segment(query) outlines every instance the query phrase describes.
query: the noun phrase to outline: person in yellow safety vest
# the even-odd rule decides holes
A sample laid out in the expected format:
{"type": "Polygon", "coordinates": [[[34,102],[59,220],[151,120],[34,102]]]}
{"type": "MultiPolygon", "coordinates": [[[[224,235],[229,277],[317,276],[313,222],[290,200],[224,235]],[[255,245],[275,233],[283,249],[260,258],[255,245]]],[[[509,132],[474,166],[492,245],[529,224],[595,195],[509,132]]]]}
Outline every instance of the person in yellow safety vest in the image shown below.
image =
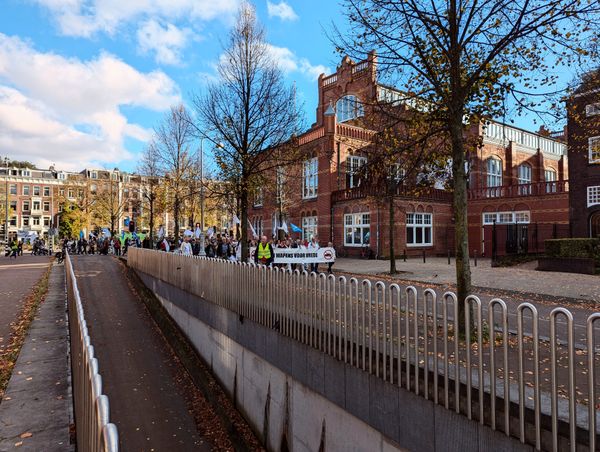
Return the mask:
{"type": "Polygon", "coordinates": [[[274,257],[274,253],[272,244],[267,242],[267,237],[263,235],[256,249],[255,254],[255,261],[257,264],[268,265],[272,264],[274,257]]]}

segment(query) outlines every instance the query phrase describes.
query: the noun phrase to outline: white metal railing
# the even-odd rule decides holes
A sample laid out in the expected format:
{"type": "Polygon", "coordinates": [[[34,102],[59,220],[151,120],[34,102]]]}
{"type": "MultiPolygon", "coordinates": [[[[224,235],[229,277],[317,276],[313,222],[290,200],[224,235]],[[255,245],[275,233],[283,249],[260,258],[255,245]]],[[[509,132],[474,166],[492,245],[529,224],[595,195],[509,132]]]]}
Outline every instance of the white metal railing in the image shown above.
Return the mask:
{"type": "Polygon", "coordinates": [[[118,452],[119,448],[117,427],[109,421],[109,398],[102,393],[102,379],[98,371],[98,361],[94,354],[94,348],[91,343],[77,284],[70,256],[66,252],[65,261],[70,338],[73,391],[77,444],[77,450],[95,452],[118,452]]]}
{"type": "Polygon", "coordinates": [[[488,121],[484,126],[483,135],[486,140],[505,145],[509,142],[512,142],[526,148],[533,150],[539,149],[546,154],[551,154],[559,156],[566,155],[566,144],[550,137],[545,137],[538,134],[526,131],[503,124],[492,121],[488,121]]]}
{"type": "Polygon", "coordinates": [[[597,448],[598,417],[596,408],[599,393],[595,370],[600,363],[600,355],[596,340],[599,332],[600,313],[591,314],[583,325],[576,325],[571,312],[559,306],[543,317],[530,302],[511,307],[498,297],[485,303],[475,295],[464,300],[465,326],[459,326],[459,301],[453,292],[437,293],[430,288],[420,292],[412,285],[402,289],[399,285],[345,277],[288,270],[135,248],[129,251],[128,266],[180,288],[303,343],[453,410],[535,446],[537,450],[563,448],[559,433],[566,437],[573,452],[581,438],[576,429],[588,430],[589,450],[597,448]],[[551,435],[542,435],[544,425],[550,425],[551,435]],[[542,416],[549,416],[551,421],[543,423],[542,416]],[[514,425],[511,420],[515,415],[518,419],[514,425]]]}

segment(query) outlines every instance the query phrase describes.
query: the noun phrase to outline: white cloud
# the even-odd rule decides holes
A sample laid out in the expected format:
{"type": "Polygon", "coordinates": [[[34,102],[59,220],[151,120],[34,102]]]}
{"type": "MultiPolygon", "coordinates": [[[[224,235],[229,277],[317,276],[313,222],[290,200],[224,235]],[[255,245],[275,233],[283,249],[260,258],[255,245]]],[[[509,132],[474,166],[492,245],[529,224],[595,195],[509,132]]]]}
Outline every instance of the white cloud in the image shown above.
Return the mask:
{"type": "Polygon", "coordinates": [[[294,11],[293,8],[284,1],[277,4],[270,2],[272,1],[267,0],[267,8],[269,17],[278,17],[282,20],[289,20],[291,21],[299,19],[297,15],[294,11]]]}
{"type": "Polygon", "coordinates": [[[95,0],[33,0],[49,10],[58,24],[60,30],[64,35],[73,36],[89,37],[98,32],[114,34],[121,25],[128,22],[149,19],[165,21],[173,21],[178,19],[195,20],[211,20],[218,19],[230,21],[239,8],[240,0],[95,0]]]}
{"type": "Polygon", "coordinates": [[[165,27],[155,20],[150,19],[141,25],[137,33],[137,37],[140,49],[142,53],[154,53],[156,62],[160,64],[177,65],[181,63],[181,52],[186,47],[188,40],[193,37],[193,33],[191,29],[187,28],[180,28],[168,22],[165,27]]]}
{"type": "Polygon", "coordinates": [[[312,79],[316,79],[322,73],[329,73],[329,69],[323,65],[314,65],[306,58],[302,57],[298,57],[289,49],[285,47],[280,47],[268,44],[269,53],[274,60],[284,72],[288,73],[295,72],[300,72],[312,79]]]}
{"type": "Polygon", "coordinates": [[[103,54],[87,62],[50,53],[40,53],[19,38],[9,37],[0,33],[0,154],[8,154],[20,159],[28,159],[45,166],[50,161],[73,169],[91,161],[108,162],[117,162],[131,157],[123,145],[126,137],[141,141],[149,139],[150,132],[140,125],[130,123],[120,110],[121,106],[131,106],[161,112],[180,100],[179,90],[173,81],[160,71],[142,73],[112,55],[103,54]]]}

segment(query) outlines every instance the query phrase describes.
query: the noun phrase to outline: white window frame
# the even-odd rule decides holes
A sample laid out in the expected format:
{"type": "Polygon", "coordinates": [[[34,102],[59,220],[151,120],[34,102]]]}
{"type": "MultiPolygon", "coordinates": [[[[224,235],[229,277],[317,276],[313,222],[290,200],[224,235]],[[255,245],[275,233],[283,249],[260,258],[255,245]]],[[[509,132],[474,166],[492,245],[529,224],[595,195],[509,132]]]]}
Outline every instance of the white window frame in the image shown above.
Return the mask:
{"type": "Polygon", "coordinates": [[[361,213],[345,214],[344,217],[344,246],[349,247],[361,247],[370,245],[371,230],[370,223],[370,212],[359,212],[361,213]],[[365,238],[368,233],[368,240],[365,242],[365,238]],[[360,233],[357,238],[356,232],[360,233]]]}
{"type": "Polygon", "coordinates": [[[50,226],[50,222],[51,218],[47,216],[44,216],[43,219],[43,226],[48,227],[50,226]]]}
{"type": "Polygon", "coordinates": [[[586,114],[587,117],[598,115],[600,115],[600,102],[597,103],[589,104],[585,106],[586,114]]]}
{"type": "Polygon", "coordinates": [[[17,195],[18,191],[18,188],[16,184],[10,184],[9,189],[9,194],[12,195],[17,195]]]}
{"type": "Polygon", "coordinates": [[[41,209],[41,205],[40,201],[34,200],[32,204],[32,210],[35,211],[40,211],[41,209]],[[37,209],[36,207],[37,204],[37,209]]]}
{"type": "Polygon", "coordinates": [[[264,202],[264,192],[263,187],[259,187],[255,189],[254,194],[253,207],[262,207],[264,202]]]}
{"type": "Polygon", "coordinates": [[[588,186],[587,189],[587,207],[589,207],[600,204],[600,186],[588,186]]]}
{"type": "Polygon", "coordinates": [[[306,216],[302,218],[302,240],[310,241],[314,236],[318,236],[318,216],[306,216]]]}
{"type": "Polygon", "coordinates": [[[44,201],[43,204],[43,211],[46,212],[50,212],[50,202],[48,201],[44,201]],[[48,207],[46,210],[46,206],[48,207]]]}
{"type": "Polygon", "coordinates": [[[493,225],[495,220],[496,225],[505,224],[513,224],[517,223],[522,224],[529,224],[531,220],[531,211],[505,211],[501,212],[486,212],[482,214],[482,225],[493,225]]]}
{"type": "Polygon", "coordinates": [[[526,163],[523,163],[518,166],[518,185],[520,185],[519,190],[519,195],[526,195],[531,194],[532,172],[532,166],[526,163]]]}
{"type": "Polygon", "coordinates": [[[318,194],[318,158],[314,157],[303,162],[303,175],[302,198],[307,199],[316,198],[318,194]]]}
{"type": "Polygon", "coordinates": [[[348,156],[346,162],[346,173],[348,177],[348,188],[354,188],[360,186],[361,180],[360,175],[360,171],[361,167],[367,163],[367,158],[363,156],[348,156]]]}
{"type": "Polygon", "coordinates": [[[40,226],[40,217],[38,216],[33,216],[35,217],[31,217],[31,225],[34,226],[40,226]]]}
{"type": "Polygon", "coordinates": [[[33,196],[40,196],[41,191],[40,190],[40,186],[33,186],[33,196]]]}
{"type": "Polygon", "coordinates": [[[337,122],[341,123],[364,116],[364,108],[357,96],[349,94],[351,95],[346,95],[340,98],[336,101],[336,118],[337,122]]]}
{"type": "Polygon", "coordinates": [[[416,247],[433,246],[433,213],[411,212],[406,212],[406,247],[416,247]],[[417,232],[421,230],[421,241],[417,243],[417,232]],[[409,230],[412,231],[412,242],[409,242],[409,230]],[[429,241],[426,240],[426,231],[429,230],[429,241]]]}
{"type": "Polygon", "coordinates": [[[57,174],[57,178],[60,180],[65,180],[66,178],[66,174],[61,172],[57,174]]]}
{"type": "Polygon", "coordinates": [[[23,185],[22,188],[22,195],[25,196],[30,196],[30,186],[28,185],[23,185]]]}
{"type": "Polygon", "coordinates": [[[31,205],[29,200],[25,200],[23,201],[22,202],[22,210],[25,211],[30,211],[31,205]]]}
{"type": "Polygon", "coordinates": [[[494,157],[491,157],[486,160],[486,188],[492,188],[501,187],[502,185],[503,170],[502,165],[502,160],[494,157]],[[493,168],[490,164],[492,162],[496,162],[497,167],[493,168]],[[494,172],[490,170],[498,170],[494,172]]]}
{"type": "Polygon", "coordinates": [[[600,136],[596,136],[594,137],[590,137],[588,141],[588,151],[589,163],[600,163],[600,136]],[[594,146],[597,146],[596,152],[594,152],[594,146]],[[594,156],[595,153],[595,158],[594,156]]]}
{"type": "Polygon", "coordinates": [[[98,179],[98,175],[97,171],[91,171],[90,174],[90,178],[93,179],[98,179]]]}
{"type": "Polygon", "coordinates": [[[554,169],[550,168],[546,168],[545,170],[544,168],[544,179],[546,183],[546,193],[556,193],[557,189],[557,173],[554,169]]]}
{"type": "Polygon", "coordinates": [[[48,186],[44,186],[43,189],[43,196],[47,197],[50,196],[50,187],[48,186]]]}
{"type": "Polygon", "coordinates": [[[22,176],[25,177],[31,177],[31,173],[30,170],[26,169],[22,170],[22,176]]]}

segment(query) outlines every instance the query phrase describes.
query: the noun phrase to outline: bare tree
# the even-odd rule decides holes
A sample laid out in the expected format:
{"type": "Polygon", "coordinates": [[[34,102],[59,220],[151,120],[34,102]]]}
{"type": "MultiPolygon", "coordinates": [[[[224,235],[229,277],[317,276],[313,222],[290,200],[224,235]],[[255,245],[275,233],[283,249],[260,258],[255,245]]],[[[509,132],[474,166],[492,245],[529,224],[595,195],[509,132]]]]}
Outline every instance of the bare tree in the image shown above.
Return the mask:
{"type": "Polygon", "coordinates": [[[350,32],[334,32],[334,39],[339,49],[361,59],[375,48],[381,74],[402,87],[407,94],[405,101],[423,100],[432,120],[443,125],[443,138],[449,142],[453,179],[453,203],[455,222],[456,268],[458,298],[462,300],[471,292],[471,273],[469,263],[467,225],[467,183],[465,133],[469,124],[476,125],[488,118],[502,114],[506,96],[511,96],[519,107],[539,107],[539,99],[527,95],[540,93],[540,87],[551,87],[557,80],[557,66],[580,62],[590,51],[582,45],[584,39],[597,38],[595,31],[600,6],[598,2],[575,0],[424,0],[343,0],[345,14],[350,23],[350,32]]]}
{"type": "Polygon", "coordinates": [[[294,91],[284,85],[282,72],[271,56],[263,30],[257,22],[253,8],[247,4],[242,4],[236,24],[230,33],[228,45],[218,65],[219,82],[209,86],[206,95],[202,97],[196,96],[194,104],[200,123],[199,130],[206,130],[205,135],[218,145],[214,151],[219,179],[233,185],[241,216],[242,256],[244,260],[248,257],[247,235],[248,225],[247,215],[249,195],[262,175],[269,174],[278,166],[284,166],[297,161],[298,154],[293,135],[299,125],[300,113],[296,105],[294,91]]]}
{"type": "Polygon", "coordinates": [[[138,167],[138,171],[141,177],[142,190],[141,190],[143,205],[147,206],[148,214],[150,243],[154,243],[155,217],[157,213],[157,207],[159,203],[161,177],[163,174],[161,169],[158,150],[155,142],[151,141],[141,157],[138,167]]]}
{"type": "Polygon", "coordinates": [[[155,130],[154,145],[160,171],[164,175],[167,191],[168,209],[173,212],[175,227],[175,236],[179,235],[181,215],[184,211],[184,203],[190,195],[188,183],[196,164],[196,151],[193,145],[194,139],[194,130],[191,119],[183,104],[172,108],[170,112],[166,114],[162,122],[155,130]]]}
{"type": "Polygon", "coordinates": [[[115,178],[116,173],[111,173],[108,180],[101,183],[94,198],[93,210],[97,220],[103,224],[110,224],[110,230],[113,235],[118,233],[117,226],[126,206],[126,199],[124,198],[118,178],[115,178]]]}

